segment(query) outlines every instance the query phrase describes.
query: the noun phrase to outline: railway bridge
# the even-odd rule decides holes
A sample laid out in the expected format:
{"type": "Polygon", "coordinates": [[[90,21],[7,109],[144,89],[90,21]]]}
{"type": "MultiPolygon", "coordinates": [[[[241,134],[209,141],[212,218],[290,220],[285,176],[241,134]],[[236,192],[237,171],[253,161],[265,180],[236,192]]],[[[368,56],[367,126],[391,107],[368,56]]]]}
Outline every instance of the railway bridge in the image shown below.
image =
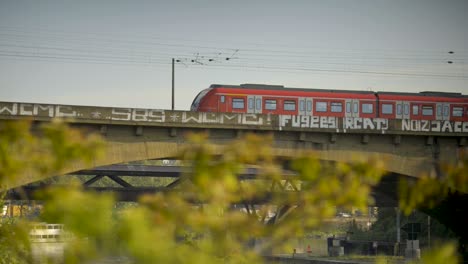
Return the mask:
{"type": "MultiPolygon", "coordinates": [[[[0,102],[0,122],[7,120],[21,120],[26,119],[38,122],[49,122],[56,118],[60,118],[80,129],[100,133],[107,143],[105,157],[94,161],[93,167],[103,166],[141,160],[175,158],[187,144],[185,135],[190,132],[201,132],[208,133],[210,142],[219,147],[220,152],[223,145],[249,132],[271,134],[274,140],[274,150],[276,155],[283,157],[293,157],[301,150],[314,150],[322,160],[345,162],[352,161],[356,156],[369,157],[376,157],[386,160],[388,172],[418,178],[422,173],[437,174],[440,163],[457,161],[461,152],[467,150],[468,122],[453,122],[446,120],[431,121],[411,120],[392,120],[381,118],[328,117],[205,112],[175,111],[156,109],[124,108],[10,102],[0,102]]],[[[71,164],[63,174],[89,169],[80,164],[71,164]]],[[[24,178],[16,186],[27,184],[42,179],[24,178]]]]}
{"type": "MultiPolygon", "coordinates": [[[[98,174],[104,170],[107,175],[112,175],[117,170],[120,175],[145,174],[153,172],[137,171],[133,168],[116,168],[114,164],[153,159],[174,159],[188,144],[185,137],[186,133],[193,132],[208,133],[210,141],[221,155],[222,146],[249,132],[272,135],[275,155],[286,158],[295,156],[299,151],[312,150],[324,161],[351,162],[358,156],[366,158],[375,157],[385,160],[388,174],[416,178],[423,174],[440,176],[439,164],[455,162],[461,158],[462,153],[467,151],[468,122],[404,120],[392,120],[381,118],[326,117],[202,112],[174,111],[155,109],[123,108],[44,104],[11,102],[0,102],[0,124],[8,120],[32,120],[36,122],[49,122],[59,117],[77,128],[101,134],[107,143],[104,158],[96,159],[90,167],[85,167],[81,164],[72,164],[64,170],[63,174],[92,172],[98,174]]],[[[468,237],[465,228],[467,194],[457,194],[449,197],[439,208],[428,213],[453,230],[460,238],[460,245],[467,245],[468,237]]],[[[385,196],[397,194],[394,178],[385,186],[385,177],[379,185],[385,196]]],[[[43,179],[22,176],[12,187],[23,186],[43,179]]],[[[277,214],[285,214],[284,206],[277,214]]],[[[122,182],[123,190],[127,186],[122,182]]],[[[380,200],[376,196],[377,206],[380,200]]],[[[249,172],[243,177],[249,177],[249,172]]],[[[99,175],[91,180],[98,179],[99,175]]],[[[393,204],[384,206],[397,206],[393,204]]]]}

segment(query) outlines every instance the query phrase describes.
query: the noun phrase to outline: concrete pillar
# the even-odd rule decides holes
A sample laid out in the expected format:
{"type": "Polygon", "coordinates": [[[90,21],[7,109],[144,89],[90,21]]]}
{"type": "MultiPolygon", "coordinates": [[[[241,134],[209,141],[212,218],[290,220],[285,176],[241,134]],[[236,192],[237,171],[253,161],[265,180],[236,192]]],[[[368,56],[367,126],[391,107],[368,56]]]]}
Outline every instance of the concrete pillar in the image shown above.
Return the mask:
{"type": "Polygon", "coordinates": [[[344,248],[345,247],[341,246],[341,240],[339,239],[333,239],[333,243],[331,249],[330,247],[329,252],[330,256],[343,256],[344,254],[344,248]]]}
{"type": "Polygon", "coordinates": [[[407,240],[405,252],[405,259],[409,260],[416,259],[420,259],[420,255],[419,240],[407,240]]]}

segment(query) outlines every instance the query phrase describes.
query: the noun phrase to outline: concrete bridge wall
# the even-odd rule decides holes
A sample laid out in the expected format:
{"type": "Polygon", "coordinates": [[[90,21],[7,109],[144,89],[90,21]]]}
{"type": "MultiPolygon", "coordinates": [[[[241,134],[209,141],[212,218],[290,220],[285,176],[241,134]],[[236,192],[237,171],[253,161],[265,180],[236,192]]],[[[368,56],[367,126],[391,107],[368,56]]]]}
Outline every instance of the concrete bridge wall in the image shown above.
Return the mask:
{"type": "MultiPolygon", "coordinates": [[[[106,154],[103,159],[96,160],[92,166],[99,166],[139,160],[170,158],[175,157],[186,145],[185,134],[193,132],[203,132],[209,134],[210,141],[217,146],[220,153],[222,146],[248,132],[273,134],[276,156],[292,157],[303,151],[314,150],[322,160],[348,162],[360,157],[377,157],[385,160],[390,172],[416,177],[424,173],[435,174],[435,164],[441,162],[455,162],[461,153],[466,150],[466,139],[468,135],[468,122],[397,120],[378,118],[349,118],[248,114],[224,113],[205,113],[148,109],[118,108],[40,104],[28,103],[0,102],[0,120],[12,120],[29,119],[41,122],[49,122],[54,118],[62,118],[79,128],[101,134],[107,142],[106,154]]],[[[62,173],[68,173],[86,168],[79,164],[73,164],[62,173]]]]}

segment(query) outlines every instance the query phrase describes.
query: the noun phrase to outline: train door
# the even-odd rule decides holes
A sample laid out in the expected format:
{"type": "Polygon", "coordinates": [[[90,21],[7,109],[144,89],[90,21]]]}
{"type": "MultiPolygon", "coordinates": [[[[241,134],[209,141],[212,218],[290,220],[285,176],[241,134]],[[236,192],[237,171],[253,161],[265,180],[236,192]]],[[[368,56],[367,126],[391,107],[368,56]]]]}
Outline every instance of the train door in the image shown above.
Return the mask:
{"type": "Polygon", "coordinates": [[[218,98],[218,112],[228,112],[226,100],[227,99],[225,95],[219,95],[218,98]]]}
{"type": "Polygon", "coordinates": [[[436,106],[436,120],[449,120],[449,111],[450,107],[448,103],[437,103],[436,106]]]}
{"type": "Polygon", "coordinates": [[[345,110],[346,110],[345,115],[347,117],[359,117],[359,100],[355,99],[349,99],[345,100],[346,105],[345,110]]]}
{"type": "Polygon", "coordinates": [[[298,114],[301,115],[312,115],[312,98],[310,98],[300,97],[298,101],[299,103],[299,109],[298,114]]]}
{"type": "Polygon", "coordinates": [[[409,102],[401,101],[397,101],[396,104],[396,115],[395,115],[397,119],[410,119],[410,104],[409,102]]]}
{"type": "Polygon", "coordinates": [[[250,95],[246,97],[248,102],[247,105],[247,113],[262,113],[262,96],[256,96],[250,95]]]}

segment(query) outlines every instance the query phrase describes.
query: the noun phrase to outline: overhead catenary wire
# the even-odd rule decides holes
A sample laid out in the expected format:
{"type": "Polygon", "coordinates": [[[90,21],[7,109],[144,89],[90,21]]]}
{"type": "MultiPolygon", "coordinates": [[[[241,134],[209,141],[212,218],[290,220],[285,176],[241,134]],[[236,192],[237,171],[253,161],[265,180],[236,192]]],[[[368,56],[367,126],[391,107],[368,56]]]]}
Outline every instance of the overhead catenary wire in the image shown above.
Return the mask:
{"type": "MultiPolygon", "coordinates": [[[[153,38],[132,39],[132,40],[117,38],[112,38],[105,34],[93,35],[93,37],[84,37],[70,32],[58,34],[53,34],[49,36],[45,35],[40,32],[28,32],[32,35],[4,33],[0,29],[0,34],[8,34],[20,37],[33,37],[37,40],[46,37],[50,40],[72,41],[73,44],[84,43],[88,44],[93,42],[97,44],[102,43],[106,43],[124,45],[129,45],[134,47],[153,46],[162,46],[176,48],[205,49],[231,51],[235,50],[238,48],[203,45],[191,45],[176,43],[158,42],[149,41],[153,38]]],[[[254,52],[256,54],[270,56],[277,55],[291,56],[295,55],[304,56],[305,53],[316,52],[323,54],[327,54],[327,57],[336,56],[337,54],[364,55],[371,55],[375,52],[381,56],[384,55],[383,58],[393,57],[397,54],[401,56],[404,55],[408,56],[400,59],[416,59],[427,58],[429,54],[432,56],[437,55],[437,58],[444,55],[447,52],[438,50],[437,51],[423,52],[420,50],[408,51],[390,50],[381,50],[371,49],[359,50],[351,49],[353,50],[327,49],[318,49],[310,46],[306,51],[295,51],[290,49],[282,50],[270,50],[266,48],[258,49],[242,48],[244,53],[254,52]]],[[[468,52],[462,51],[457,53],[457,57],[468,58],[468,52]]]]}
{"type": "MultiPolygon", "coordinates": [[[[184,42],[202,42],[198,40],[179,38],[169,38],[166,36],[155,36],[152,34],[125,34],[125,41],[122,41],[122,35],[114,34],[107,32],[75,32],[35,28],[4,27],[0,26],[0,35],[2,30],[8,32],[13,32],[25,36],[29,34],[36,37],[52,36],[56,39],[66,39],[67,37],[74,41],[79,40],[108,42],[115,43],[116,39],[120,43],[129,43],[141,45],[160,45],[207,49],[215,49],[234,50],[240,45],[244,46],[248,44],[256,47],[260,46],[264,47],[272,44],[267,42],[255,42],[245,41],[234,43],[231,40],[229,47],[220,47],[219,39],[203,40],[203,42],[215,43],[219,46],[205,45],[171,44],[166,41],[172,41],[177,43],[184,42]],[[152,42],[152,40],[165,41],[163,42],[152,42]],[[129,36],[132,40],[130,41],[127,39],[129,36]]],[[[416,50],[402,49],[366,48],[360,49],[352,48],[354,49],[334,48],[307,45],[302,47],[287,45],[281,45],[275,43],[273,47],[285,47],[283,50],[264,48],[243,48],[244,53],[252,51],[257,53],[262,52],[274,53],[301,54],[305,51],[315,50],[321,52],[346,53],[350,54],[363,53],[370,54],[374,53],[395,55],[393,54],[406,54],[410,56],[415,55],[427,56],[429,54],[437,54],[441,55],[450,51],[454,54],[452,50],[443,51],[441,50],[426,49],[422,47],[416,50]],[[302,48],[306,50],[301,51],[294,51],[302,48]]],[[[463,49],[456,52],[458,56],[468,57],[468,49],[463,49]]]]}
{"type": "MultiPolygon", "coordinates": [[[[299,57],[306,57],[311,56],[316,57],[320,54],[327,58],[341,58],[354,59],[356,56],[368,59],[381,59],[417,61],[418,60],[428,60],[432,59],[437,60],[441,59],[445,54],[445,52],[438,51],[429,53],[420,53],[420,51],[415,51],[416,53],[402,57],[402,53],[398,53],[400,57],[395,57],[397,51],[393,51],[389,53],[379,52],[378,56],[374,56],[369,50],[359,51],[351,50],[347,52],[336,50],[329,50],[328,52],[314,49],[305,51],[300,51],[282,50],[270,51],[267,49],[253,49],[243,48],[242,51],[245,55],[249,55],[253,57],[257,56],[271,56],[280,57],[282,56],[290,58],[295,56],[295,54],[299,57]]],[[[151,46],[162,46],[173,49],[188,48],[192,50],[199,48],[210,49],[217,53],[221,50],[227,53],[237,49],[231,48],[225,48],[213,46],[205,46],[168,43],[154,42],[149,42],[146,40],[128,40],[105,38],[101,36],[88,39],[68,33],[65,35],[52,35],[55,44],[57,40],[62,41],[68,41],[74,45],[81,43],[81,44],[88,45],[103,46],[102,43],[106,43],[114,45],[118,45],[133,49],[151,46]]],[[[461,59],[468,58],[467,53],[463,53],[457,52],[457,58],[461,59]]],[[[29,37],[34,36],[35,40],[46,37],[42,34],[38,34],[36,35],[29,35],[29,37]]],[[[28,35],[15,34],[20,37],[27,38],[28,35]]],[[[47,41],[51,39],[46,39],[47,41]]]]}
{"type": "Polygon", "coordinates": [[[308,51],[292,51],[288,49],[283,50],[226,48],[206,45],[192,45],[176,43],[155,42],[142,39],[129,40],[113,39],[108,35],[100,36],[78,36],[71,33],[64,33],[50,32],[46,34],[42,32],[5,30],[0,27],[0,35],[10,35],[10,39],[0,38],[0,57],[12,59],[27,59],[41,61],[45,60],[49,61],[58,60],[71,63],[92,63],[146,65],[166,65],[169,58],[180,58],[188,63],[198,64],[207,68],[234,69],[279,70],[299,73],[318,72],[398,76],[464,79],[468,78],[468,74],[464,70],[468,56],[462,52],[430,52],[424,53],[417,51],[413,53],[382,52],[373,54],[355,50],[341,51],[329,51],[321,49],[312,49],[308,51]],[[440,66],[450,60],[451,68],[444,69],[440,66]],[[223,60],[230,60],[229,64],[219,65],[223,60]],[[198,48],[205,51],[194,53],[198,48]],[[33,38],[32,42],[26,40],[33,38]]]}
{"type": "MultiPolygon", "coordinates": [[[[316,68],[294,67],[282,67],[278,66],[274,67],[270,66],[250,65],[212,65],[200,64],[199,66],[215,67],[222,68],[227,70],[235,68],[239,69],[240,68],[246,69],[286,71],[290,72],[293,71],[297,73],[306,72],[317,72],[340,73],[346,73],[365,74],[376,75],[399,76],[423,77],[440,78],[468,79],[468,76],[464,75],[453,75],[445,74],[427,73],[421,72],[417,73],[405,72],[391,72],[350,69],[338,69],[316,68]]],[[[32,59],[48,60],[48,61],[56,59],[62,62],[70,62],[74,63],[76,62],[85,63],[83,62],[102,64],[112,64],[117,65],[121,64],[144,65],[150,65],[154,64],[165,65],[170,65],[168,63],[143,59],[116,57],[112,58],[88,57],[77,57],[60,55],[46,54],[21,54],[17,53],[11,54],[0,51],[0,57],[22,58],[23,59],[27,58],[32,59]]]]}

